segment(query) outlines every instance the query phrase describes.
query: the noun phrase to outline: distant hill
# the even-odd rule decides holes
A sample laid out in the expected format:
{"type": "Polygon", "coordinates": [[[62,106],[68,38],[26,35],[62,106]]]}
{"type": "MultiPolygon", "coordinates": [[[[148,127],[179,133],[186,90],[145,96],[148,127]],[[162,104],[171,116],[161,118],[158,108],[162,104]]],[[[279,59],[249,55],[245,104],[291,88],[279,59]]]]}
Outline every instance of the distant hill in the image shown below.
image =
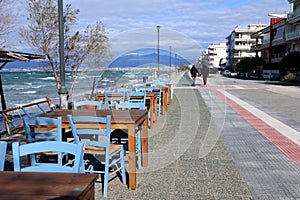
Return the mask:
{"type": "Polygon", "coordinates": [[[44,70],[44,64],[46,64],[45,61],[31,60],[33,61],[25,62],[18,61],[14,62],[10,62],[6,64],[2,71],[37,71],[44,70]]]}
{"type": "MultiPolygon", "coordinates": [[[[144,49],[140,49],[132,51],[121,56],[114,60],[109,66],[109,68],[125,68],[134,67],[145,66],[145,68],[148,64],[150,68],[152,66],[157,66],[157,50],[155,49],[146,48],[144,49]]],[[[163,65],[170,66],[170,56],[169,52],[164,50],[160,50],[160,65],[163,65]]],[[[180,64],[184,65],[188,65],[191,63],[190,62],[180,56],[177,55],[176,58],[176,65],[180,65],[180,64]]],[[[171,60],[171,64],[174,65],[175,63],[175,55],[173,54],[172,53],[171,60]]]]}
{"type": "MultiPolygon", "coordinates": [[[[109,66],[109,68],[114,68],[149,67],[157,67],[157,49],[149,48],[143,48],[145,49],[140,49],[129,52],[119,57],[112,62],[109,66]]],[[[45,71],[45,65],[47,65],[47,61],[33,60],[28,62],[12,62],[6,64],[2,71],[45,71]]],[[[160,50],[160,65],[170,66],[170,56],[169,52],[164,50],[160,50]]],[[[188,65],[191,63],[179,55],[176,56],[176,62],[175,59],[175,55],[176,54],[172,53],[171,62],[172,65],[176,64],[177,66],[182,65],[188,65]]]]}

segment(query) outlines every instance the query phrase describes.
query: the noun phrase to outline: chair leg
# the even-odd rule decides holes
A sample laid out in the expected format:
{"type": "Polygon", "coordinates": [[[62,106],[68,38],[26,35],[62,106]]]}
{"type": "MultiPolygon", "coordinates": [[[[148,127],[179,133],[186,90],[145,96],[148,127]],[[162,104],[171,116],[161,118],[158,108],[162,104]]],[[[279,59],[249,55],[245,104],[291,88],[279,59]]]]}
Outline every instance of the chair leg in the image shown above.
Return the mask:
{"type": "Polygon", "coordinates": [[[108,187],[109,170],[109,166],[107,165],[106,164],[105,169],[103,184],[103,196],[106,197],[107,197],[108,187]]]}
{"type": "Polygon", "coordinates": [[[141,169],[141,155],[142,151],[141,138],[141,133],[138,133],[137,136],[137,168],[140,169],[141,169]]]}
{"type": "Polygon", "coordinates": [[[161,109],[162,111],[161,104],[161,99],[157,100],[159,101],[158,106],[158,116],[162,115],[161,114],[161,109]]]}
{"type": "Polygon", "coordinates": [[[125,168],[124,155],[124,151],[122,147],[120,154],[121,154],[121,161],[120,159],[121,169],[122,183],[125,184],[126,184],[126,175],[125,168]]]}

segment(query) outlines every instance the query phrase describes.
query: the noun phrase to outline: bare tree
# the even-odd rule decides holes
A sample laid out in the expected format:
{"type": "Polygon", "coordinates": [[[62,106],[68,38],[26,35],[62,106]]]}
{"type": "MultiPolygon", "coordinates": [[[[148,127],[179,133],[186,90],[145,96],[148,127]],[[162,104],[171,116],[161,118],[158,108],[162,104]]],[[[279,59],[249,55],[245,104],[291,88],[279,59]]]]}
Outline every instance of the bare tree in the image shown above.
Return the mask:
{"type": "Polygon", "coordinates": [[[14,23],[15,15],[12,11],[12,2],[14,1],[6,0],[0,0],[0,49],[3,48],[7,47],[5,46],[7,42],[6,37],[12,30],[15,25],[14,23]]]}
{"type": "MultiPolygon", "coordinates": [[[[29,25],[21,29],[21,35],[32,48],[35,52],[45,54],[49,62],[49,66],[48,70],[52,71],[56,81],[56,86],[58,90],[60,88],[59,57],[59,43],[57,3],[54,1],[47,1],[27,0],[29,17],[28,16],[29,25]]],[[[100,52],[96,56],[104,57],[109,53],[109,43],[106,31],[104,25],[100,22],[98,22],[94,25],[88,25],[85,30],[81,32],[79,31],[74,32],[72,29],[77,21],[78,9],[72,9],[70,4],[65,6],[64,11],[65,61],[66,69],[72,71],[72,83],[69,91],[69,95],[72,96],[72,90],[77,79],[80,66],[82,66],[83,62],[88,58],[88,56],[95,52],[100,52]]]]}

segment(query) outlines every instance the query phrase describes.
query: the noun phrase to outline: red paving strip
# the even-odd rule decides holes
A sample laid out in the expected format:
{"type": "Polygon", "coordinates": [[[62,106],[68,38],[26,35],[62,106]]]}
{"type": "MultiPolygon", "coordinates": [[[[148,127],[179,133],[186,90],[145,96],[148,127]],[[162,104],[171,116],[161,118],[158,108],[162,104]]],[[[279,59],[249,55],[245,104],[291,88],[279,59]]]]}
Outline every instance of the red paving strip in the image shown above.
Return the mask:
{"type": "Polygon", "coordinates": [[[259,132],[265,137],[274,145],[279,149],[289,158],[294,162],[300,167],[300,146],[281,134],[277,130],[273,128],[241,106],[225,96],[225,95],[215,89],[213,89],[214,93],[222,99],[234,110],[242,117],[259,132]]]}

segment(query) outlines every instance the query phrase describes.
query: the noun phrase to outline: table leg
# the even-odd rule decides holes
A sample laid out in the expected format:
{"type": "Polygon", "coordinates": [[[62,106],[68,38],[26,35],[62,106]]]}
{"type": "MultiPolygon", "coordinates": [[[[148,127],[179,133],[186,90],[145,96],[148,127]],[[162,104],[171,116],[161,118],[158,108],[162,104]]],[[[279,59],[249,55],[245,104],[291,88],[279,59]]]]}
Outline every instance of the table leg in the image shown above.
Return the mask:
{"type": "Polygon", "coordinates": [[[160,100],[156,97],[154,100],[154,122],[157,122],[158,114],[158,100],[160,100]]]}
{"type": "Polygon", "coordinates": [[[153,127],[153,123],[154,119],[153,116],[154,118],[153,107],[154,109],[153,104],[153,98],[150,98],[150,109],[149,107],[150,111],[149,109],[150,113],[150,129],[154,128],[153,127]]]}
{"type": "Polygon", "coordinates": [[[144,120],[143,124],[142,125],[142,137],[141,135],[142,139],[142,165],[143,167],[147,167],[148,165],[148,120],[144,120]]]}
{"type": "Polygon", "coordinates": [[[136,143],[135,130],[135,126],[133,125],[129,125],[128,130],[128,164],[129,182],[129,189],[135,190],[136,188],[136,143]]]}
{"type": "Polygon", "coordinates": [[[167,96],[166,91],[162,91],[162,103],[161,101],[162,105],[162,112],[163,116],[168,110],[167,103],[167,96]]]}

